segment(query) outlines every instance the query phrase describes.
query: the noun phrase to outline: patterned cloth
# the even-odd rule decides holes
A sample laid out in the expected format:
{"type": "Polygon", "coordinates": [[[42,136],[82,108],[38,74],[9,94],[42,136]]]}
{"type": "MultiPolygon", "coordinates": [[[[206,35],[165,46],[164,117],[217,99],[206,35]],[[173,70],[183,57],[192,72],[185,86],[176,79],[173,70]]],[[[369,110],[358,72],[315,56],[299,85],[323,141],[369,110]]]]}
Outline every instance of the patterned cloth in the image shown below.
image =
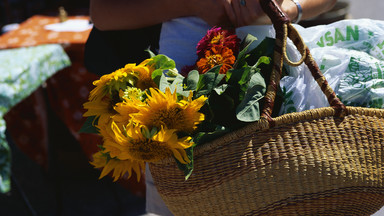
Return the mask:
{"type": "MultiPolygon", "coordinates": [[[[4,132],[7,130],[16,145],[33,160],[46,168],[48,159],[47,154],[48,139],[47,124],[46,107],[43,90],[40,86],[51,76],[63,68],[70,65],[70,59],[66,53],[70,50],[71,45],[78,46],[84,45],[88,37],[90,30],[78,32],[59,32],[46,30],[44,26],[60,22],[58,17],[35,15],[19,25],[17,29],[1,35],[0,40],[0,83],[0,176],[0,192],[7,192],[10,188],[10,153],[4,132]],[[67,49],[66,51],[58,43],[63,44],[67,49]]],[[[76,19],[89,20],[89,16],[78,16],[74,17],[67,17],[70,19],[76,19]]]]}
{"type": "MultiPolygon", "coordinates": [[[[47,16],[35,15],[19,25],[17,29],[6,33],[0,37],[0,49],[4,49],[21,47],[34,46],[44,44],[58,43],[65,44],[85,44],[86,41],[90,32],[90,29],[84,31],[76,32],[72,32],[68,31],[62,32],[46,30],[45,26],[59,23],[59,17],[47,16]]],[[[71,16],[67,19],[74,19],[89,20],[89,16],[77,16],[75,17],[71,16]]]]}
{"type": "MultiPolygon", "coordinates": [[[[70,65],[71,63],[69,58],[61,46],[53,44],[51,45],[44,45],[32,47],[4,50],[0,50],[0,135],[0,191],[5,192],[9,190],[10,182],[9,183],[10,167],[10,156],[9,149],[5,137],[6,124],[5,123],[4,116],[10,109],[32,93],[51,76],[58,71],[70,65]]],[[[39,122],[35,122],[30,128],[39,126],[39,122]]],[[[21,131],[20,136],[24,135],[21,131]]]]}

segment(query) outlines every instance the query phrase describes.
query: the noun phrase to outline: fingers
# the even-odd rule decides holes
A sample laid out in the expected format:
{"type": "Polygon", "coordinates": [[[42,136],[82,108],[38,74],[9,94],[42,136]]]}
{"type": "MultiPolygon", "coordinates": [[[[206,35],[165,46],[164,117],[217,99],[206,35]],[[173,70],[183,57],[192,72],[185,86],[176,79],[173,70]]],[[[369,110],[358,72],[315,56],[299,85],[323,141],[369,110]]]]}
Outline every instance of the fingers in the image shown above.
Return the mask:
{"type": "Polygon", "coordinates": [[[229,19],[232,24],[232,26],[236,26],[237,20],[236,22],[236,18],[235,11],[234,11],[232,6],[231,5],[231,0],[223,0],[224,2],[223,1],[225,9],[225,10],[229,19]]]}
{"type": "Polygon", "coordinates": [[[260,5],[259,0],[232,0],[232,7],[235,14],[236,19],[236,23],[235,23],[237,27],[249,25],[265,24],[269,23],[269,19],[264,19],[267,18],[260,5]]]}
{"type": "Polygon", "coordinates": [[[232,0],[232,6],[235,12],[236,18],[236,24],[238,27],[248,25],[250,24],[250,20],[252,20],[255,15],[253,10],[256,6],[257,8],[258,1],[256,0],[232,0]]]}

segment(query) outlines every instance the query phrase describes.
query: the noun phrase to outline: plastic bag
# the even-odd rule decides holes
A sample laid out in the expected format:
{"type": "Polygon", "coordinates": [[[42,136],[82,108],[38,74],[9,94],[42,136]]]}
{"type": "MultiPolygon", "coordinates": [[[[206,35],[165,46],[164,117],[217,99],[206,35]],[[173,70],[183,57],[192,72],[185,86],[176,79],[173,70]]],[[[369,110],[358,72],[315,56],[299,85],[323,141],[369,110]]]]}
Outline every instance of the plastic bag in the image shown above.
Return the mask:
{"type": "MultiPolygon", "coordinates": [[[[311,51],[311,53],[332,88],[345,105],[384,108],[384,27],[384,21],[365,19],[352,19],[339,21],[328,25],[322,25],[306,28],[296,25],[294,25],[311,51]]],[[[289,75],[282,78],[280,85],[284,94],[284,101],[280,113],[300,112],[304,110],[329,106],[328,102],[318,86],[311,76],[310,71],[303,64],[298,67],[286,67],[289,73],[289,75]]],[[[298,53],[292,50],[292,43],[288,43],[288,55],[292,60],[299,59],[298,53]]]]}

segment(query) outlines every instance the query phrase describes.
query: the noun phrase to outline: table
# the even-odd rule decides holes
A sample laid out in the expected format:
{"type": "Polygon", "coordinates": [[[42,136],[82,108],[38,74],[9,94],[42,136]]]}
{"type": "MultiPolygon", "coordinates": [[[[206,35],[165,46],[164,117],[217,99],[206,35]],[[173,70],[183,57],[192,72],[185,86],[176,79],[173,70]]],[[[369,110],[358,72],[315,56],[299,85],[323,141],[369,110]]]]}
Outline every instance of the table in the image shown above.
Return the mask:
{"type": "MultiPolygon", "coordinates": [[[[47,30],[45,28],[46,25],[59,23],[60,21],[58,17],[49,16],[35,15],[20,24],[18,29],[8,32],[0,37],[0,49],[4,49],[24,47],[33,46],[44,44],[65,44],[69,45],[80,44],[85,44],[91,30],[89,29],[82,31],[74,32],[64,31],[60,32],[47,30]]],[[[71,16],[67,18],[70,20],[89,20],[89,16],[71,16]]]]}
{"type": "MultiPolygon", "coordinates": [[[[71,63],[69,58],[63,49],[60,45],[53,44],[51,45],[43,45],[39,46],[6,50],[0,50],[0,136],[0,191],[5,192],[10,189],[10,155],[8,146],[5,137],[6,123],[4,119],[5,114],[14,106],[31,94],[52,75],[58,71],[70,65],[71,63]]],[[[31,130],[32,127],[40,127],[42,122],[35,122],[35,124],[30,124],[28,129],[31,130]]],[[[12,122],[12,124],[19,124],[19,122],[12,122]]]]}
{"type": "MultiPolygon", "coordinates": [[[[9,157],[10,153],[5,138],[4,131],[7,130],[18,147],[31,158],[43,167],[47,167],[47,157],[48,140],[46,106],[44,103],[44,93],[41,85],[50,86],[54,85],[51,80],[48,85],[48,78],[61,73],[66,70],[74,69],[79,64],[70,60],[79,52],[78,47],[85,44],[90,31],[90,29],[79,32],[59,32],[49,31],[44,28],[45,25],[58,23],[60,18],[54,17],[37,15],[32,17],[20,24],[18,29],[8,32],[0,37],[0,81],[0,110],[0,140],[1,146],[0,153],[5,157],[0,157],[0,191],[5,192],[9,190],[10,161],[9,157]]],[[[90,20],[88,16],[77,16],[68,18],[72,19],[90,20]]]]}
{"type": "MultiPolygon", "coordinates": [[[[13,48],[24,47],[30,47],[42,44],[61,44],[65,52],[69,57],[71,62],[70,66],[56,72],[44,82],[44,87],[37,88],[19,103],[13,106],[4,116],[7,130],[16,146],[17,146],[34,161],[46,169],[50,167],[49,160],[49,153],[48,149],[49,145],[48,133],[49,129],[54,130],[47,122],[47,112],[51,111],[56,114],[79,144],[88,159],[91,160],[92,154],[98,150],[97,144],[102,142],[101,137],[93,134],[83,134],[78,132],[85,120],[81,115],[86,111],[82,109],[82,104],[87,101],[89,92],[93,87],[91,83],[99,77],[87,71],[84,65],[84,46],[90,33],[91,29],[79,32],[54,32],[44,29],[45,25],[59,22],[59,18],[53,17],[36,15],[20,24],[18,29],[5,34],[0,37],[0,49],[8,50],[13,48]],[[41,123],[36,126],[35,122],[41,123]]],[[[136,195],[143,197],[145,192],[145,187],[144,182],[137,183],[135,179],[127,181],[118,181],[136,195]]],[[[69,19],[90,19],[86,16],[81,16],[71,17],[70,15],[69,19]]]]}

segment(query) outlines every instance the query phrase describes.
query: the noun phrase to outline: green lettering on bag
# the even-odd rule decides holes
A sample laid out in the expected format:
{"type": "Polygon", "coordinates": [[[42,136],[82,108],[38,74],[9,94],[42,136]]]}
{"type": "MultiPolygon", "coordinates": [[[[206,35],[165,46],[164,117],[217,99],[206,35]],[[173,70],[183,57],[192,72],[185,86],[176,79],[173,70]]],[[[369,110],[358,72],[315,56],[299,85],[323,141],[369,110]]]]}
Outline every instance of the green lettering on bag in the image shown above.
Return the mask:
{"type": "Polygon", "coordinates": [[[317,45],[320,47],[324,47],[324,45],[323,36],[319,39],[321,40],[317,42],[317,45]]]}
{"type": "Polygon", "coordinates": [[[381,49],[383,49],[384,45],[384,39],[382,42],[377,44],[377,46],[381,49]]]}
{"type": "Polygon", "coordinates": [[[335,43],[338,43],[340,41],[345,41],[345,39],[341,32],[340,33],[340,29],[338,28],[336,28],[335,31],[335,43]]]}
{"type": "MultiPolygon", "coordinates": [[[[349,41],[353,40],[355,41],[359,40],[359,28],[357,25],[353,27],[351,26],[346,26],[346,32],[344,35],[342,32],[340,29],[341,28],[335,28],[335,30],[334,35],[331,31],[327,31],[324,35],[325,36],[321,36],[319,42],[318,40],[317,44],[319,47],[332,46],[337,43],[341,41],[349,41]],[[324,42],[325,39],[326,45],[324,42]]],[[[384,45],[384,41],[381,45],[382,48],[384,45]]]]}
{"type": "Polygon", "coordinates": [[[378,73],[378,79],[382,79],[383,77],[383,76],[382,72],[381,67],[378,62],[375,63],[378,73]]]}
{"type": "Polygon", "coordinates": [[[325,44],[328,46],[332,46],[334,44],[334,40],[332,36],[331,37],[331,32],[329,31],[327,32],[326,32],[325,36],[324,36],[326,41],[329,43],[325,44]]]}
{"type": "Polygon", "coordinates": [[[347,26],[346,29],[347,34],[346,39],[346,40],[350,41],[351,39],[351,35],[354,41],[355,39],[355,41],[359,40],[359,29],[357,25],[355,26],[354,27],[354,31],[351,26],[347,26]]]}
{"type": "Polygon", "coordinates": [[[369,49],[373,49],[374,48],[373,45],[368,42],[364,41],[363,44],[369,49]]]}

